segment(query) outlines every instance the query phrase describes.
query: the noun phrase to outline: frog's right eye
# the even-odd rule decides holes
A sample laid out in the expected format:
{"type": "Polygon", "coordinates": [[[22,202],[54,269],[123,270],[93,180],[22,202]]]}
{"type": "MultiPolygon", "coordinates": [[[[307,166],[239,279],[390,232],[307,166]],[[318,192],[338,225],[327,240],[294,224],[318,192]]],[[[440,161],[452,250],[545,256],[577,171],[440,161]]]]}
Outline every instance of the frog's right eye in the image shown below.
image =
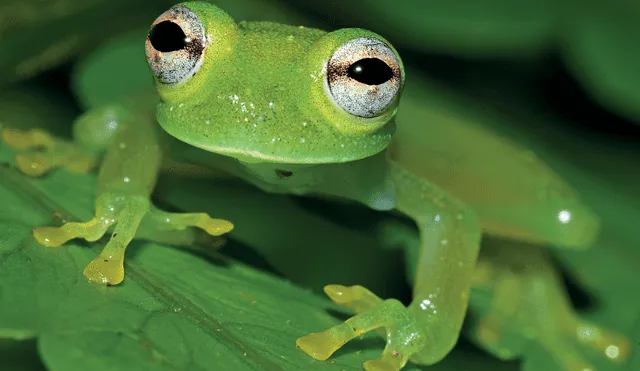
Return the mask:
{"type": "Polygon", "coordinates": [[[326,67],[325,90],[334,103],[350,114],[368,119],[378,117],[390,107],[400,92],[403,79],[401,61],[392,48],[380,39],[369,37],[364,37],[348,41],[336,50],[328,61],[326,67]]]}
{"type": "Polygon", "coordinates": [[[178,5],[173,7],[158,17],[153,23],[146,39],[146,50],[147,62],[159,82],[166,84],[174,84],[186,81],[197,72],[202,64],[204,52],[208,44],[203,25],[197,15],[185,6],[178,5]]]}

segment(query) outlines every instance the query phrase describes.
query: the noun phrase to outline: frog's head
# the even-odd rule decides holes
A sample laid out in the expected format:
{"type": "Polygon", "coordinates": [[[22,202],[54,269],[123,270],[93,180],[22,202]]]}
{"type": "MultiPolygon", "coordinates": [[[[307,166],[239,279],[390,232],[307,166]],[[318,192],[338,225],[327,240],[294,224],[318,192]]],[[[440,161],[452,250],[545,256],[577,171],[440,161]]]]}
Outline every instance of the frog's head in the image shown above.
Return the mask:
{"type": "Polygon", "coordinates": [[[249,162],[279,162],[305,164],[346,162],[368,157],[385,149],[390,142],[394,131],[394,119],[404,81],[404,69],[396,50],[380,35],[361,29],[344,29],[329,33],[313,29],[262,22],[237,23],[219,8],[207,3],[189,2],[174,6],[155,20],[146,41],[147,60],[155,76],[161,100],[157,113],[158,121],[165,131],[180,140],[196,147],[249,162]]]}

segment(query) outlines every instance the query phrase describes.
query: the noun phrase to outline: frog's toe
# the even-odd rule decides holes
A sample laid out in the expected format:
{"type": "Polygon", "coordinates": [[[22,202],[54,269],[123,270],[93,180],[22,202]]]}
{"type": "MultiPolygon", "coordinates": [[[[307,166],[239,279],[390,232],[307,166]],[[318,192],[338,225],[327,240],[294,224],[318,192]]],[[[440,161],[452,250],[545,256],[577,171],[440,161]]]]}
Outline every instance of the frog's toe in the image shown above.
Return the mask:
{"type": "Polygon", "coordinates": [[[29,153],[24,153],[16,154],[15,158],[16,164],[21,172],[29,176],[35,176],[33,177],[41,176],[49,172],[53,168],[52,163],[50,159],[42,153],[38,152],[33,152],[29,153]]]}
{"type": "Polygon", "coordinates": [[[388,352],[383,354],[382,358],[375,360],[369,360],[364,362],[363,366],[366,371],[396,371],[401,369],[404,364],[400,358],[392,352],[388,354],[388,352]]]}
{"type": "Polygon", "coordinates": [[[44,131],[37,129],[23,131],[11,128],[3,129],[0,136],[5,144],[19,151],[16,155],[15,160],[20,171],[29,176],[40,176],[45,174],[54,168],[65,168],[70,171],[76,173],[86,173],[92,170],[97,164],[97,157],[85,150],[77,144],[53,137],[44,131]]]}
{"type": "Polygon", "coordinates": [[[364,287],[358,285],[349,287],[340,285],[328,285],[323,289],[329,298],[337,304],[359,313],[363,311],[374,307],[382,302],[380,298],[364,287]]]}
{"type": "Polygon", "coordinates": [[[366,361],[363,366],[367,370],[383,370],[395,371],[399,370],[407,363],[411,356],[423,349],[425,336],[419,328],[414,316],[398,301],[394,299],[383,300],[361,286],[355,286],[349,287],[337,285],[330,285],[324,288],[331,299],[342,306],[354,310],[358,313],[343,323],[318,333],[313,333],[298,339],[296,343],[299,348],[312,357],[319,360],[326,360],[336,351],[351,340],[373,330],[384,330],[382,333],[386,339],[386,346],[380,359],[366,361]]]}
{"type": "Polygon", "coordinates": [[[104,235],[110,225],[104,218],[96,217],[87,222],[68,222],[60,227],[37,227],[33,229],[33,237],[41,244],[48,247],[58,247],[70,240],[76,238],[81,238],[91,242],[96,241],[104,235]]]}
{"type": "Polygon", "coordinates": [[[190,245],[196,242],[208,245],[214,245],[224,243],[224,239],[219,237],[233,230],[233,225],[229,220],[213,218],[205,213],[175,213],[163,211],[153,207],[150,212],[146,215],[141,226],[140,233],[149,239],[176,245],[190,245]],[[197,228],[211,238],[203,237],[202,234],[195,233],[197,228]]]}
{"type": "Polygon", "coordinates": [[[24,150],[41,147],[45,147],[53,145],[52,137],[44,131],[39,129],[27,130],[21,130],[13,128],[3,128],[0,136],[5,144],[17,150],[24,150]]]}
{"type": "Polygon", "coordinates": [[[101,254],[85,267],[83,273],[85,277],[91,281],[108,285],[116,285],[120,283],[124,280],[124,255],[108,256],[101,254]]]}

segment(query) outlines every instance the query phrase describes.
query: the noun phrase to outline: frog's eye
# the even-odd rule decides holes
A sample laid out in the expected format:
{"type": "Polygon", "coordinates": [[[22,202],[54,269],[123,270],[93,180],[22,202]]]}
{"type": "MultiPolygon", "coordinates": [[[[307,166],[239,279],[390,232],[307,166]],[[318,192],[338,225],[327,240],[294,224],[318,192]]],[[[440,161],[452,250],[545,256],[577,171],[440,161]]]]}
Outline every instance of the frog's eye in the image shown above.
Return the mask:
{"type": "Polygon", "coordinates": [[[159,16],[153,23],[146,39],[146,52],[148,64],[159,81],[165,84],[173,84],[186,81],[197,72],[201,65],[207,44],[204,27],[197,15],[186,7],[178,4],[159,16]]]}
{"type": "Polygon", "coordinates": [[[327,63],[326,70],[325,89],[330,98],[339,106],[352,115],[367,118],[372,118],[380,115],[391,105],[400,90],[402,80],[400,62],[394,51],[384,42],[375,38],[359,38],[347,42],[337,49],[327,63]]]}

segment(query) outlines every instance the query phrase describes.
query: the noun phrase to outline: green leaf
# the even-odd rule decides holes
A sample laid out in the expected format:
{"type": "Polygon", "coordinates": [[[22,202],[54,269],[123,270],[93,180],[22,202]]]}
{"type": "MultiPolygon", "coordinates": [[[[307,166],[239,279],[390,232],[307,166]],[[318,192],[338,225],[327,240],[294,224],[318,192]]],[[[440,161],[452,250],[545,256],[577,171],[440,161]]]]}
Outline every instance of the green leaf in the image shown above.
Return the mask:
{"type": "MultiPolygon", "coordinates": [[[[4,370],[38,370],[42,367],[35,359],[35,346],[47,369],[55,371],[92,370],[168,369],[221,370],[361,370],[362,361],[379,357],[383,343],[380,338],[352,342],[326,362],[315,361],[295,348],[295,338],[334,325],[345,319],[333,316],[341,310],[327,300],[270,274],[261,272],[220,255],[201,250],[183,250],[136,241],[130,246],[127,257],[125,283],[115,287],[105,287],[88,282],[82,275],[82,269],[98,252],[102,244],[71,243],[59,248],[47,248],[36,243],[31,236],[32,226],[58,224],[63,220],[86,220],[92,217],[96,180],[94,175],[78,176],[60,170],[38,179],[25,177],[12,168],[13,151],[0,144],[0,304],[0,349],[4,370]]],[[[56,100],[46,99],[34,91],[25,91],[0,111],[6,125],[32,127],[36,122],[62,124],[69,122],[65,105],[56,100]],[[20,96],[30,109],[23,117],[18,112],[26,112],[20,102],[20,96]],[[38,105],[31,101],[36,97],[41,98],[38,105]]],[[[513,370],[513,364],[499,362],[464,346],[430,370],[441,371],[464,369],[513,370]]],[[[263,233],[275,247],[280,237],[264,229],[251,230],[253,242],[263,233]]],[[[283,198],[263,206],[278,209],[283,198]]],[[[331,267],[332,256],[325,254],[324,266],[331,267]]],[[[253,218],[251,228],[259,227],[260,221],[253,218]]],[[[231,243],[224,249],[232,251],[237,244],[231,243]]],[[[354,254],[356,259],[364,253],[361,248],[354,254]]],[[[307,258],[315,259],[323,255],[307,254],[307,258]]],[[[215,212],[217,198],[209,203],[215,212]]],[[[320,242],[330,244],[334,235],[320,242]]],[[[382,268],[387,265],[383,262],[372,269],[382,268]]],[[[419,369],[410,365],[407,370],[419,369]]],[[[297,246],[302,252],[306,246],[297,246]]]]}
{"type": "Polygon", "coordinates": [[[79,220],[90,217],[95,179],[90,176],[72,176],[61,171],[41,180],[28,179],[11,169],[1,168],[0,173],[0,199],[3,203],[0,219],[0,324],[0,335],[35,333],[38,338],[38,347],[46,365],[52,370],[94,369],[211,369],[212,365],[228,370],[261,369],[360,369],[364,354],[347,353],[335,358],[335,364],[315,361],[296,349],[295,338],[335,324],[339,321],[327,313],[327,309],[337,309],[326,301],[288,283],[219,256],[198,255],[153,244],[133,243],[126,266],[127,278],[122,286],[104,287],[89,283],[81,274],[83,267],[97,254],[97,248],[74,244],[55,249],[42,247],[32,239],[30,231],[33,226],[52,223],[51,216],[56,213],[79,220]]]}

